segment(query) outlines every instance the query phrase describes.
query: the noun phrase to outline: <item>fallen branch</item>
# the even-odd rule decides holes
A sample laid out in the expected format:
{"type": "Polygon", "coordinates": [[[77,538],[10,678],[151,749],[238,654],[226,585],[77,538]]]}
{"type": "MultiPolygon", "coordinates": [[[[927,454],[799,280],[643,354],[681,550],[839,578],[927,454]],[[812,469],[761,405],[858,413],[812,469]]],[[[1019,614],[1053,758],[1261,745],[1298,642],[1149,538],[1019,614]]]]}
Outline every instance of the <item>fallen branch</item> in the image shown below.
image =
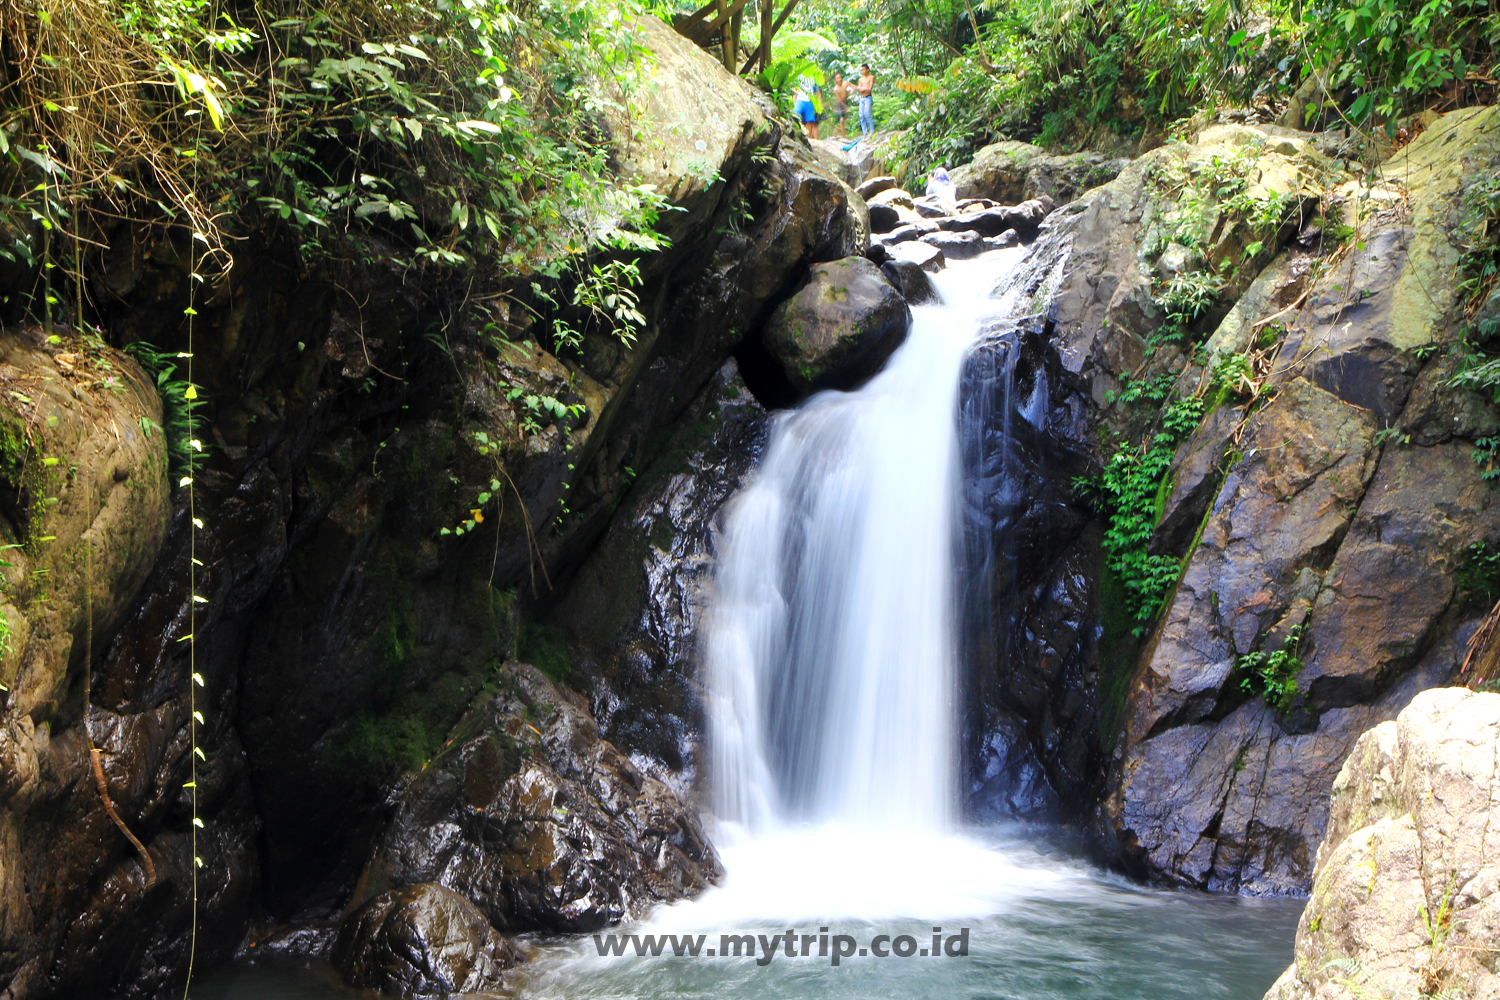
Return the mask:
{"type": "Polygon", "coordinates": [[[108,793],[107,783],[102,764],[101,752],[96,746],[89,749],[96,786],[102,803],[106,811],[115,824],[136,849],[139,854],[147,876],[146,887],[150,888],[156,881],[156,872],[154,864],[146,848],[127,826],[118,813],[108,793]]]}

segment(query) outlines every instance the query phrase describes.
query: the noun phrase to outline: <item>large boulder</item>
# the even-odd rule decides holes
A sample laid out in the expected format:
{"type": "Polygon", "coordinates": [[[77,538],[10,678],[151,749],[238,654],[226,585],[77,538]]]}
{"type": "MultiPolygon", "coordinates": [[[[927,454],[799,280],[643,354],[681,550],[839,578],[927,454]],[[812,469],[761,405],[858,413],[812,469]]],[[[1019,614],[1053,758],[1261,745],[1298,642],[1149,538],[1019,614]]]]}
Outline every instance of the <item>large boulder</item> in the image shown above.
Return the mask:
{"type": "Polygon", "coordinates": [[[970,162],[953,170],[952,177],[958,198],[989,198],[1007,206],[1045,195],[1052,197],[1057,204],[1068,203],[1088,190],[1113,180],[1131,161],[1091,152],[1057,156],[1028,143],[1008,140],[982,147],[970,162]]]}
{"type": "Polygon", "coordinates": [[[531,930],[579,934],[642,915],[653,906],[695,894],[722,877],[722,866],[704,834],[696,809],[659,780],[642,773],[621,751],[602,739],[585,699],[526,664],[508,663],[497,670],[498,694],[466,715],[453,732],[443,756],[406,787],[397,800],[395,817],[382,837],[359,883],[365,895],[431,882],[446,887],[477,905],[491,924],[506,933],[531,930]]]}
{"type": "Polygon", "coordinates": [[[1461,687],[1423,691],[1396,717],[1362,733],[1334,780],[1326,835],[1318,850],[1311,897],[1298,925],[1294,962],[1266,994],[1266,1000],[1313,1000],[1325,997],[1390,996],[1450,996],[1476,1000],[1500,998],[1494,953],[1500,927],[1500,695],[1474,693],[1461,687]]]}
{"type": "Polygon", "coordinates": [[[725,189],[721,179],[738,173],[762,143],[768,116],[775,111],[763,94],[739,77],[726,72],[720,63],[657,17],[640,17],[632,22],[649,57],[654,85],[643,88],[604,117],[620,174],[652,187],[680,211],[663,213],[659,229],[678,245],[701,235],[725,189]],[[641,121],[651,121],[651,128],[641,128],[641,121]]]}
{"type": "Polygon", "coordinates": [[[504,985],[504,970],[515,964],[519,957],[511,944],[493,929],[478,908],[458,894],[439,885],[426,883],[380,894],[345,919],[333,948],[333,960],[349,985],[407,998],[447,997],[455,993],[469,993],[504,985]]]}
{"type": "Polygon", "coordinates": [[[909,305],[917,305],[942,301],[940,296],[927,273],[917,262],[903,258],[893,258],[882,265],[882,270],[902,294],[909,305]]]}
{"type": "Polygon", "coordinates": [[[896,243],[886,248],[889,259],[897,261],[909,261],[929,273],[935,273],[946,267],[946,256],[941,248],[915,238],[915,240],[896,243]]]}
{"type": "Polygon", "coordinates": [[[910,310],[898,291],[876,265],[862,257],[851,257],[813,267],[806,283],[773,313],[765,329],[764,343],[794,386],[804,393],[824,388],[850,389],[859,385],[875,373],[905,338],[910,322],[910,310]]]}

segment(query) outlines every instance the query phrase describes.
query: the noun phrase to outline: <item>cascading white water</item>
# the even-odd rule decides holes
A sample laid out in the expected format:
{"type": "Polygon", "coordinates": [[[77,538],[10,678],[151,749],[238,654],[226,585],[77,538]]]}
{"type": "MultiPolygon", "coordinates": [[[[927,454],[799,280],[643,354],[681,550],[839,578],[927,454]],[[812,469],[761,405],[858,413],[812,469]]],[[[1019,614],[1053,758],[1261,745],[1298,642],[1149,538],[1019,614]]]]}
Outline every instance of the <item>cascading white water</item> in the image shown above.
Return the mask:
{"type": "Polygon", "coordinates": [[[954,533],[959,491],[956,403],[963,360],[986,320],[1009,310],[1011,304],[991,294],[1025,251],[996,253],[936,276],[945,303],[915,307],[909,338],[878,375],[857,392],[825,392],[776,419],[760,469],[728,508],[705,644],[714,811],[719,822],[738,825],[753,838],[788,823],[835,820],[860,826],[932,831],[948,827],[956,799],[955,672],[957,614],[954,596],[954,533]]]}
{"type": "Polygon", "coordinates": [[[961,830],[954,821],[957,796],[958,519],[961,499],[957,404],[966,353],[1013,304],[995,293],[1026,251],[1014,249],[953,265],[935,277],[945,304],[915,307],[909,337],[880,374],[855,393],[824,393],[776,419],[759,470],[728,507],[704,643],[715,841],[727,870],[724,883],[691,900],[657,908],[633,932],[635,941],[698,938],[706,949],[700,958],[653,958],[644,950],[607,958],[599,938],[564,945],[536,964],[525,995],[572,1000],[922,1000],[1005,996],[1037,1000],[1253,1000],[1287,962],[1295,906],[1258,914],[1241,909],[1223,918],[1233,932],[1216,932],[1212,910],[1183,895],[1133,889],[1000,830],[961,830]],[[909,960],[875,957],[875,934],[925,940],[939,928],[972,931],[970,960],[935,959],[926,949],[909,960]],[[838,968],[807,944],[826,930],[870,943],[838,968]],[[725,934],[759,934],[755,959],[714,956],[725,934]],[[1249,921],[1275,921],[1279,937],[1246,933],[1249,921]],[[777,950],[785,934],[801,940],[804,951],[777,950]]]}

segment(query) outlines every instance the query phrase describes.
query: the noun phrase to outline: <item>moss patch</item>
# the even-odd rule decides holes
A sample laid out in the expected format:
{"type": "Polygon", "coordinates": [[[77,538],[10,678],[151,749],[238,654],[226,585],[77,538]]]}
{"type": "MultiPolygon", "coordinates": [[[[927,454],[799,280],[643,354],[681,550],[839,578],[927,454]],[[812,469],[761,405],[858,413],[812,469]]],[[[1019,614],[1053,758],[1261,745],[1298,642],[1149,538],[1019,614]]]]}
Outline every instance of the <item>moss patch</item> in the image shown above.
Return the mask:
{"type": "Polygon", "coordinates": [[[528,621],[520,626],[517,637],[517,659],[534,666],[556,684],[566,684],[572,672],[571,659],[566,647],[566,633],[558,627],[528,621]]]}
{"type": "Polygon", "coordinates": [[[441,749],[450,730],[471,703],[494,688],[494,667],[486,676],[456,671],[443,674],[424,689],[407,693],[383,710],[366,708],[352,720],[334,750],[334,756],[349,766],[383,779],[402,771],[422,769],[441,749]]]}
{"type": "Polygon", "coordinates": [[[1121,732],[1129,688],[1141,642],[1135,635],[1137,621],[1132,611],[1127,590],[1118,576],[1106,566],[1102,570],[1098,587],[1103,633],[1099,643],[1099,736],[1101,749],[1107,754],[1113,751],[1121,732]]]}

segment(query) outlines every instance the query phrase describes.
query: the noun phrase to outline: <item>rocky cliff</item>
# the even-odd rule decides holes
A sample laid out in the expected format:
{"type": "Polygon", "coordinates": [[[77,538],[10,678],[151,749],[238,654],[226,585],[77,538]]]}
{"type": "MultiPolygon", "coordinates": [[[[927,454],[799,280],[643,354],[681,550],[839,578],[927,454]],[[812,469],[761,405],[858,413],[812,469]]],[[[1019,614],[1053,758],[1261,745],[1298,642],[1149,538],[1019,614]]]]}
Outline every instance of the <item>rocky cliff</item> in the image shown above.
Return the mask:
{"type": "Polygon", "coordinates": [[[1148,454],[1166,408],[1139,423],[1142,397],[1189,400],[1192,419],[1146,503],[1137,566],[1154,557],[1181,565],[1146,627],[1130,611],[1141,605],[1087,532],[1113,526],[1077,513],[1087,496],[1057,501],[1047,545],[1021,564],[1021,579],[1045,580],[1043,609],[1008,618],[1015,601],[996,589],[994,629],[1022,639],[979,667],[993,676],[970,741],[975,807],[984,812],[1005,796],[1029,810],[1104,796],[1095,821],[1111,858],[1132,872],[1217,890],[1277,893],[1307,890],[1336,769],[1363,730],[1398,713],[1420,689],[1449,682],[1488,603],[1471,562],[1500,536],[1500,508],[1474,447],[1494,428],[1492,411],[1466,390],[1449,386],[1467,316],[1454,281],[1473,193],[1500,165],[1500,122],[1492,108],[1447,115],[1361,182],[1341,157],[1340,138],[1224,123],[1147,154],[1052,216],[1032,251],[1029,280],[1038,319],[1088,412],[1073,440],[1107,456],[1124,446],[1148,454]],[[1219,277],[1212,295],[1190,310],[1176,296],[1211,265],[1219,277]],[[1069,746],[1105,755],[1105,784],[1091,766],[1065,767],[1069,746]]]}

